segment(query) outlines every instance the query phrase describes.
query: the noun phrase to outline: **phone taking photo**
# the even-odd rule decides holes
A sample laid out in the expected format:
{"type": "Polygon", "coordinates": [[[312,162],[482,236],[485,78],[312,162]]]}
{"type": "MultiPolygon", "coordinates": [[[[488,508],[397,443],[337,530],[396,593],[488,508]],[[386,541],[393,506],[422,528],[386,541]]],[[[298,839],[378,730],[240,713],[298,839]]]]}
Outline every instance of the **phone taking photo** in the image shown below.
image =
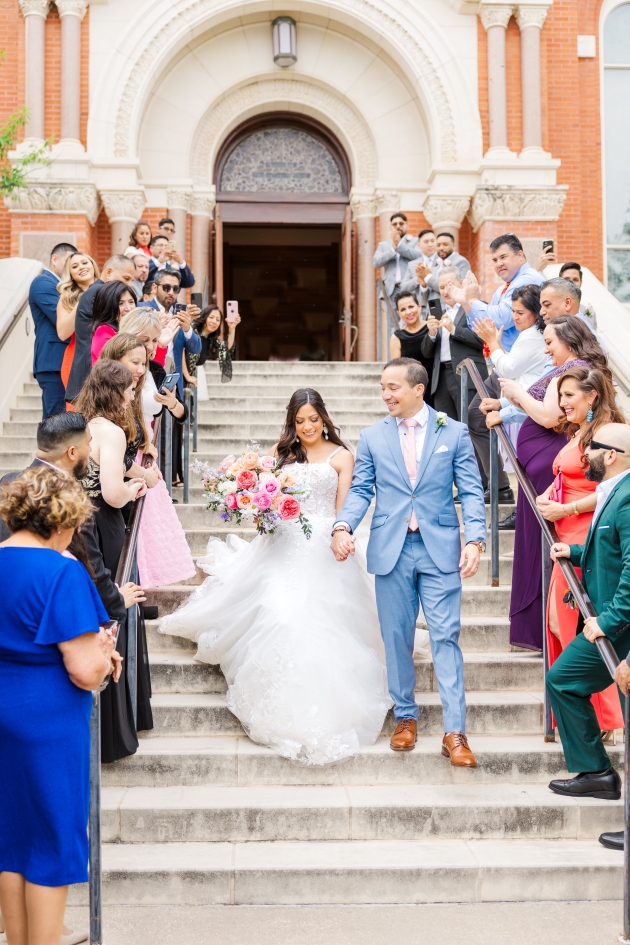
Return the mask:
{"type": "Polygon", "coordinates": [[[196,306],[200,309],[203,308],[203,293],[191,293],[191,304],[196,306]]]}
{"type": "Polygon", "coordinates": [[[542,245],[542,250],[543,254],[554,254],[554,239],[546,239],[548,240],[543,240],[542,245]]]}
{"type": "Polygon", "coordinates": [[[160,389],[160,393],[171,393],[175,388],[180,378],[180,373],[173,373],[166,375],[160,389]]]}
{"type": "Polygon", "coordinates": [[[442,319],[443,313],[442,307],[440,299],[430,299],[428,302],[429,311],[438,321],[442,319]]]}
{"type": "Polygon", "coordinates": [[[233,324],[236,320],[239,314],[238,309],[238,301],[227,301],[226,306],[226,319],[229,324],[233,324]]]}

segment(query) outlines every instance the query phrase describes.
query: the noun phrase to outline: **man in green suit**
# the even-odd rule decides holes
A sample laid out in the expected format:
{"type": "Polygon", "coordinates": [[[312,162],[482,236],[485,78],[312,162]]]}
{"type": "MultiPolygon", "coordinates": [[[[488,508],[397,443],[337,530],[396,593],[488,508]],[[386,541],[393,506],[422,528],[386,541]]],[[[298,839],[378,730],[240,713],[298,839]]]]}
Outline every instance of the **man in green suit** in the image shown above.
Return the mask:
{"type": "Polygon", "coordinates": [[[564,650],[547,674],[547,688],[562,742],[567,769],[580,774],[572,778],[552,781],[548,787],[556,793],[569,796],[614,799],[620,798],[621,784],[602,743],[600,730],[590,696],[610,686],[611,678],[595,644],[596,637],[605,636],[610,639],[620,660],[625,661],[630,651],[630,475],[630,425],[608,424],[597,430],[596,437],[587,450],[589,465],[585,477],[597,483],[597,504],[586,542],[583,546],[558,543],[552,547],[551,555],[554,560],[569,558],[573,564],[582,568],[582,581],[597,614],[584,622],[584,628],[564,650]]]}

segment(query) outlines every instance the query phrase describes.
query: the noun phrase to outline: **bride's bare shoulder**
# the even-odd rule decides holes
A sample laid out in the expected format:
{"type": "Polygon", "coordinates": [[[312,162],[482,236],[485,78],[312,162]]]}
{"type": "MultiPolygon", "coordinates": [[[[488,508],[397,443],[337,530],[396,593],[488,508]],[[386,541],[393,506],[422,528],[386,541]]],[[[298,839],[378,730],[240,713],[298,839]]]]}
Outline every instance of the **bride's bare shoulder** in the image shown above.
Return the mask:
{"type": "Polygon", "coordinates": [[[344,447],[330,457],[330,463],[337,472],[341,472],[347,470],[352,470],[354,466],[354,457],[348,448],[344,447]]]}

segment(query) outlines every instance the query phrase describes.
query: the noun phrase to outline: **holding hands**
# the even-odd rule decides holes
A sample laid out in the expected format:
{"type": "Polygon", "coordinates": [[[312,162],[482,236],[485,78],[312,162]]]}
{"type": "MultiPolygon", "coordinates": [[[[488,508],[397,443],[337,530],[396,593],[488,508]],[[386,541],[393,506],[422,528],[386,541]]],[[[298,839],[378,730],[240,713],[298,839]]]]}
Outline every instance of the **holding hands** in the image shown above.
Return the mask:
{"type": "Polygon", "coordinates": [[[349,556],[353,556],[355,552],[355,537],[349,534],[345,528],[340,528],[334,531],[331,547],[337,561],[344,562],[349,556]]]}
{"type": "Polygon", "coordinates": [[[477,544],[472,542],[465,545],[462,551],[459,563],[461,578],[465,579],[470,577],[477,573],[480,563],[480,552],[477,544]]]}

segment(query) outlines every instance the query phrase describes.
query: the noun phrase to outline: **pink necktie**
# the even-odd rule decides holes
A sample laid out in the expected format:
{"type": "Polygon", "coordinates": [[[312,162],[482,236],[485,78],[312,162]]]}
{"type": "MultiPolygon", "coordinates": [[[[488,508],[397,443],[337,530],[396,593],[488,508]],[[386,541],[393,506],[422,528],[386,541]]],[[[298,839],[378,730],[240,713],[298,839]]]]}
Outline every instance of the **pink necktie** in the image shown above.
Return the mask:
{"type": "MultiPolygon", "coordinates": [[[[404,462],[411,482],[412,490],[414,489],[417,476],[417,464],[415,434],[415,427],[419,425],[415,419],[403,419],[403,423],[407,428],[407,432],[404,438],[403,453],[404,462]]],[[[414,531],[418,531],[419,527],[415,512],[412,508],[412,512],[409,524],[409,530],[414,531]]]]}

